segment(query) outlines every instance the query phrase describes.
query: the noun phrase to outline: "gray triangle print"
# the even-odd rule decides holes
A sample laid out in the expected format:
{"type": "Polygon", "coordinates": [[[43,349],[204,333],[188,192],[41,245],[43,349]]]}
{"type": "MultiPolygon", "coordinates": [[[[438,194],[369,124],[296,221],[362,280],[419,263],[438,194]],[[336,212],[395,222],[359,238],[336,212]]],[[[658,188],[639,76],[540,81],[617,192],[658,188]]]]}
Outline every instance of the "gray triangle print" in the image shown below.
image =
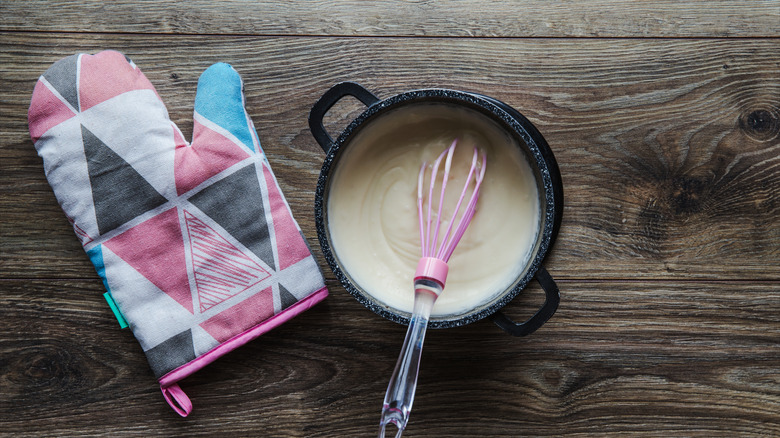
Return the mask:
{"type": "Polygon", "coordinates": [[[80,111],[78,102],[77,77],[77,69],[78,55],[72,55],[58,61],[49,68],[42,76],[56,89],[59,94],[69,102],[76,111],[80,111]]]}
{"type": "Polygon", "coordinates": [[[286,289],[279,283],[280,298],[281,302],[281,308],[286,309],[294,304],[299,300],[294,296],[286,289]]]}
{"type": "Polygon", "coordinates": [[[90,181],[92,188],[92,193],[99,232],[103,234],[116,228],[128,221],[168,201],[128,163],[112,150],[102,141],[82,125],[82,137],[90,181]]]}
{"type": "Polygon", "coordinates": [[[276,270],[274,259],[273,250],[263,205],[263,196],[256,172],[256,168],[253,164],[243,168],[205,188],[190,198],[189,201],[210,217],[235,238],[267,264],[271,269],[276,270]],[[241,204],[241,208],[236,208],[235,202],[240,199],[247,201],[241,204]]]}
{"type": "Polygon", "coordinates": [[[188,329],[166,340],[145,352],[148,361],[157,378],[161,377],[174,369],[195,359],[194,344],[191,331],[192,330],[188,329]]]}

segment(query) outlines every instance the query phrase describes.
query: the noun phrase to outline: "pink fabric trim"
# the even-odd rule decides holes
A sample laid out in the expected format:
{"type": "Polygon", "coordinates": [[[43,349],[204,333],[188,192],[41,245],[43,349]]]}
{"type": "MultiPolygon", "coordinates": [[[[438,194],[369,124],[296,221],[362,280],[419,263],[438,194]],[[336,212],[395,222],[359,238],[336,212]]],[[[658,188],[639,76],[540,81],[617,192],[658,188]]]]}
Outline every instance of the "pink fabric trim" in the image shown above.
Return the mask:
{"type": "Polygon", "coordinates": [[[249,342],[307,310],[328,296],[328,289],[324,287],[280,313],[241,333],[222,343],[208,352],[170,372],[158,379],[161,387],[166,388],[191,375],[225,354],[249,342]]]}
{"type": "Polygon", "coordinates": [[[165,387],[161,387],[162,394],[167,402],[173,410],[177,412],[181,416],[186,418],[192,410],[192,404],[189,398],[179,386],[175,384],[165,387]]]}

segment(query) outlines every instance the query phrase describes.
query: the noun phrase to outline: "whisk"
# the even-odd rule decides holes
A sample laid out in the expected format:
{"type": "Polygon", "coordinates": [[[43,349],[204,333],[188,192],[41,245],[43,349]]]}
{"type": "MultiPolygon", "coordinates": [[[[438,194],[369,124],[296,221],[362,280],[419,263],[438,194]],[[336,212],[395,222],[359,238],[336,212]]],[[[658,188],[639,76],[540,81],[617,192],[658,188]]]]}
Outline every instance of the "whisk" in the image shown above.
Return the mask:
{"type": "Polygon", "coordinates": [[[424,212],[424,200],[427,163],[423,163],[420,169],[418,179],[417,202],[422,256],[415,271],[414,284],[415,295],[413,310],[408,330],[385,396],[380,421],[379,438],[384,437],[387,425],[391,423],[398,427],[396,438],[400,437],[407,424],[416,389],[423,343],[431,311],[436,299],[443,291],[449,268],[447,263],[474,216],[480,188],[486,169],[486,155],[482,151],[480,163],[478,148],[474,148],[470,170],[446,230],[441,235],[443,207],[453,156],[458,141],[456,138],[448,148],[443,151],[433,163],[428,190],[427,212],[424,212]],[[434,189],[442,160],[445,160],[436,217],[432,216],[434,200],[434,189]],[[458,221],[459,213],[471,187],[471,194],[458,221]]]}

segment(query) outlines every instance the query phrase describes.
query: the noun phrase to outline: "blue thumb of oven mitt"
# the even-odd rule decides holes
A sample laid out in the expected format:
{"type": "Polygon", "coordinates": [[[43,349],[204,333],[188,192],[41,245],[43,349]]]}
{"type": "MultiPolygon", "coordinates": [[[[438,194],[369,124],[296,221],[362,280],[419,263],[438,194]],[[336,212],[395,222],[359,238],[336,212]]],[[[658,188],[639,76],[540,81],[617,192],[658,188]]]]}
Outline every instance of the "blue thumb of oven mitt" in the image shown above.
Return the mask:
{"type": "Polygon", "coordinates": [[[36,83],[28,115],[30,134],[43,161],[47,179],[107,290],[106,298],[131,328],[160,384],[165,400],[182,416],[188,415],[193,406],[177,382],[227,353],[297,315],[328,296],[322,276],[291,213],[262,150],[254,125],[244,108],[243,84],[237,72],[226,63],[211,65],[199,78],[195,107],[192,144],[187,142],[178,128],[170,121],[166,108],[150,82],[132,61],[116,51],[105,51],[94,55],[78,54],[62,59],[50,67],[36,83]]]}

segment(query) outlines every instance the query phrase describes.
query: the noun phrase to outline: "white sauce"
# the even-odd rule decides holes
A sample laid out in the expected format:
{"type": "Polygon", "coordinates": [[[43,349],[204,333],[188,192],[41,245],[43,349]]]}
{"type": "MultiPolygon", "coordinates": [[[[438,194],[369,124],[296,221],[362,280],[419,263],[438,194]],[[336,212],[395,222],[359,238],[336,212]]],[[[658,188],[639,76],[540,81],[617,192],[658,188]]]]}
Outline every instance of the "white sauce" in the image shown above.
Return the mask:
{"type": "MultiPolygon", "coordinates": [[[[531,169],[517,143],[487,117],[473,111],[443,104],[425,104],[393,111],[374,121],[349,144],[332,178],[327,209],[332,247],[344,270],[364,292],[392,309],[411,313],[414,298],[413,277],[420,253],[417,205],[417,176],[423,160],[431,163],[455,138],[459,139],[447,188],[446,206],[454,207],[471,163],[474,144],[487,153],[487,168],[475,216],[449,262],[450,271],[444,291],[433,306],[432,317],[450,317],[464,314],[498,297],[524,272],[537,238],[540,216],[537,185],[531,169]]],[[[442,217],[449,218],[452,212],[446,212],[442,217]]]]}

